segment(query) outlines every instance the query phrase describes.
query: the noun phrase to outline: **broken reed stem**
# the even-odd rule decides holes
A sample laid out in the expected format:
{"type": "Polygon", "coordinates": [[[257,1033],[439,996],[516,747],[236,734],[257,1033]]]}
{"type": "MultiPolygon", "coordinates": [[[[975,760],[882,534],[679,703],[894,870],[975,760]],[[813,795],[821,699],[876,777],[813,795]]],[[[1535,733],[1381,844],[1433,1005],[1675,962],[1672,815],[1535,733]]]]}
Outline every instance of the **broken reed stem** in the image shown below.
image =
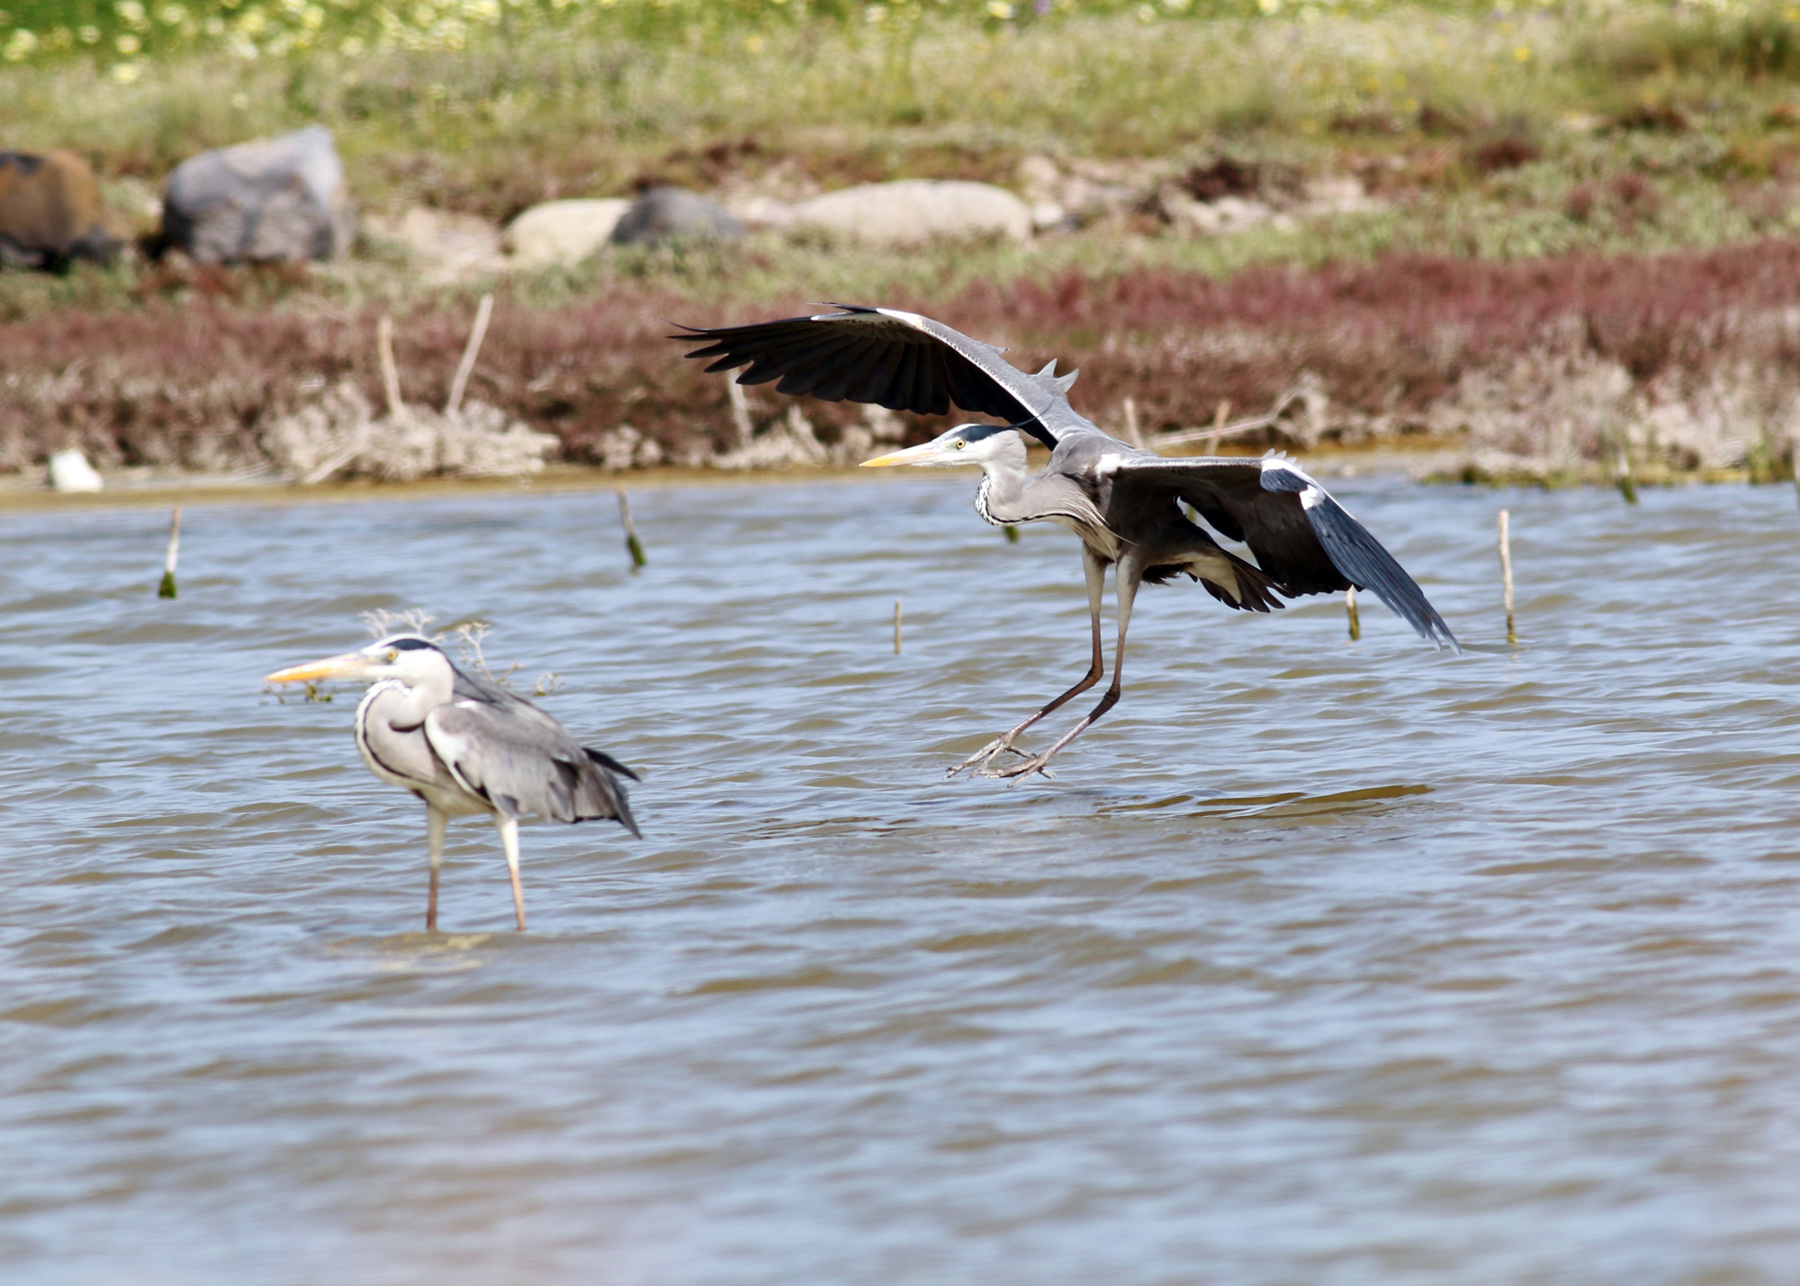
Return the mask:
{"type": "Polygon", "coordinates": [[[1509,645],[1517,645],[1514,611],[1514,591],[1509,533],[1509,512],[1503,508],[1498,515],[1498,544],[1502,572],[1507,641],[1509,645]]]}
{"type": "Polygon", "coordinates": [[[398,375],[393,348],[393,325],[391,317],[385,314],[377,321],[377,347],[382,379],[390,418],[399,419],[403,413],[404,405],[402,401],[398,375]]]}
{"type": "Polygon", "coordinates": [[[1360,624],[1356,596],[1356,586],[1350,586],[1346,592],[1346,602],[1349,638],[1353,641],[1360,641],[1360,624]]]}
{"type": "Polygon", "coordinates": [[[1144,445],[1139,427],[1135,399],[1127,394],[1123,403],[1124,426],[1126,439],[1130,444],[1141,449],[1144,445]]]}
{"type": "Polygon", "coordinates": [[[1219,437],[1225,425],[1231,406],[1230,399],[1224,399],[1219,402],[1216,410],[1211,433],[1207,439],[1204,454],[1209,457],[1216,454],[1219,437]]]}
{"type": "Polygon", "coordinates": [[[159,598],[170,599],[177,598],[176,572],[179,546],[180,516],[181,511],[179,506],[175,506],[172,510],[169,538],[165,561],[165,569],[159,585],[157,593],[159,598]]]}
{"type": "Polygon", "coordinates": [[[454,415],[459,409],[489,324],[493,307],[493,297],[491,293],[481,297],[473,327],[455,373],[445,408],[445,416],[454,415]]]}
{"type": "Polygon", "coordinates": [[[1617,443],[1617,461],[1618,465],[1617,484],[1621,494],[1628,504],[1637,505],[1638,495],[1632,476],[1627,442],[1622,439],[1617,443]]]}
{"type": "Polygon", "coordinates": [[[731,414],[740,448],[746,447],[751,443],[753,431],[746,391],[734,377],[727,376],[726,386],[731,409],[731,414]]]}
{"type": "Polygon", "coordinates": [[[896,655],[900,655],[902,648],[902,625],[903,617],[901,600],[897,598],[894,602],[893,624],[894,650],[896,655]]]}
{"type": "Polygon", "coordinates": [[[620,517],[626,538],[626,546],[632,560],[633,572],[647,566],[647,560],[642,544],[637,536],[626,491],[620,487],[616,492],[619,501],[620,517]]]}

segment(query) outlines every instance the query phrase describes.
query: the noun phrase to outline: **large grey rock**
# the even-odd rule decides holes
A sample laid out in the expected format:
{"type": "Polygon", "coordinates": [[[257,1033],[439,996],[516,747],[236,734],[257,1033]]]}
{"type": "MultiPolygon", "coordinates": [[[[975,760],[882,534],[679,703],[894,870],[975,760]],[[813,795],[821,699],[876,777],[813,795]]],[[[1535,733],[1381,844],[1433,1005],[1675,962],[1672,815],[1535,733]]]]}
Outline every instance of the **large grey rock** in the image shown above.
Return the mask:
{"type": "Polygon", "coordinates": [[[679,241],[737,239],[746,235],[743,225],[718,203],[697,194],[673,187],[655,187],[644,192],[625,212],[612,232],[611,242],[624,245],[645,245],[679,241]]]}
{"type": "Polygon", "coordinates": [[[41,154],[0,151],[0,264],[59,268],[72,259],[81,258],[108,262],[119,250],[123,237],[106,214],[96,176],[80,155],[57,148],[41,154]]]}
{"type": "Polygon", "coordinates": [[[1001,239],[1022,242],[1030,238],[1033,226],[1032,209],[1007,190],[983,183],[943,180],[903,180],[844,189],[813,198],[794,207],[794,225],[870,246],[900,248],[915,247],[934,240],[1001,239]]]}
{"type": "Polygon", "coordinates": [[[515,218],[505,231],[504,242],[515,266],[525,268],[574,267],[606,244],[632,203],[622,198],[552,201],[530,207],[515,218]]]}
{"type": "Polygon", "coordinates": [[[163,227],[166,243],[201,262],[275,261],[328,258],[348,254],[355,234],[355,215],[331,133],[325,126],[312,126],[289,134],[202,153],[185,160],[170,176],[164,196],[163,227]]]}

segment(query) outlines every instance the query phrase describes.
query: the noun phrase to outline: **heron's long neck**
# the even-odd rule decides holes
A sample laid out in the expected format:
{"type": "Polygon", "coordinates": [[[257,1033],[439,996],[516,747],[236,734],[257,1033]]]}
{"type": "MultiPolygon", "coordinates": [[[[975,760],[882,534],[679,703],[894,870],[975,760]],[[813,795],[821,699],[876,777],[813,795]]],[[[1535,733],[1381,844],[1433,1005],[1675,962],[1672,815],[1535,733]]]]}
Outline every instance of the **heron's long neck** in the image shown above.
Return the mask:
{"type": "Polygon", "coordinates": [[[1038,516],[1031,513],[1022,500],[1028,474],[1023,466],[1009,461],[983,462],[983,477],[979,485],[975,502],[976,511],[989,524],[1000,526],[1029,521],[1038,516]]]}
{"type": "Polygon", "coordinates": [[[365,722],[369,711],[378,697],[383,698],[383,715],[391,725],[398,727],[417,727],[432,710],[451,701],[453,694],[451,678],[447,675],[441,681],[435,676],[416,683],[408,683],[396,678],[384,679],[370,688],[359,705],[357,714],[359,727],[365,722]]]}

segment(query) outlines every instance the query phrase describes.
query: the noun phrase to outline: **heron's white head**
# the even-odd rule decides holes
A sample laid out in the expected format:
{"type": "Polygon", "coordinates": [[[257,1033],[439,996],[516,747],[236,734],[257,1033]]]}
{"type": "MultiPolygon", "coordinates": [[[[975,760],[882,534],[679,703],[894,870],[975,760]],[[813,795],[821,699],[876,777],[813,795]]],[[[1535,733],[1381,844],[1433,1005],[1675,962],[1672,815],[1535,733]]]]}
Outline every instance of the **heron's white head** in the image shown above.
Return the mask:
{"type": "Polygon", "coordinates": [[[334,680],[371,682],[394,678],[412,687],[452,678],[454,670],[449,658],[432,642],[417,634],[399,634],[379,641],[359,650],[284,669],[266,676],[264,681],[272,683],[315,682],[334,680]]]}
{"type": "Polygon", "coordinates": [[[1013,426],[970,423],[956,426],[925,444],[879,456],[863,462],[861,467],[885,467],[903,465],[930,467],[955,467],[972,465],[986,468],[1003,464],[1023,467],[1025,456],[1024,443],[1013,426]]]}

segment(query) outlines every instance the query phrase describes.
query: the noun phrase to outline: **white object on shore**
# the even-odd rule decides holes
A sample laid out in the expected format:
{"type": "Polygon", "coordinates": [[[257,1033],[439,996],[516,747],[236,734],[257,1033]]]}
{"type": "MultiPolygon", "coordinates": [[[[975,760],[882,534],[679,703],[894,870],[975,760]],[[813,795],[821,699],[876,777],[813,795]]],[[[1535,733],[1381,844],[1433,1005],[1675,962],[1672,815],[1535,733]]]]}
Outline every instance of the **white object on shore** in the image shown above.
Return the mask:
{"type": "Polygon", "coordinates": [[[59,493],[91,493],[103,491],[104,479],[93,467],[79,449],[68,448],[52,454],[49,460],[49,476],[52,487],[59,493]]]}

